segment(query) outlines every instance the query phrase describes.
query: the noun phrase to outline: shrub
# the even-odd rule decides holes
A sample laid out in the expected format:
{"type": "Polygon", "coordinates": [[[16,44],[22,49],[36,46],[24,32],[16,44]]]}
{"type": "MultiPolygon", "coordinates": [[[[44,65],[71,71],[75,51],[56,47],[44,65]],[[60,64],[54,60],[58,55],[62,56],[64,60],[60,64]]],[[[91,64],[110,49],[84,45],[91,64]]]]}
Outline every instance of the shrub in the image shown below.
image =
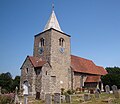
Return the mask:
{"type": "Polygon", "coordinates": [[[14,100],[14,94],[12,93],[8,94],[4,94],[0,95],[0,104],[13,104],[14,100]]]}

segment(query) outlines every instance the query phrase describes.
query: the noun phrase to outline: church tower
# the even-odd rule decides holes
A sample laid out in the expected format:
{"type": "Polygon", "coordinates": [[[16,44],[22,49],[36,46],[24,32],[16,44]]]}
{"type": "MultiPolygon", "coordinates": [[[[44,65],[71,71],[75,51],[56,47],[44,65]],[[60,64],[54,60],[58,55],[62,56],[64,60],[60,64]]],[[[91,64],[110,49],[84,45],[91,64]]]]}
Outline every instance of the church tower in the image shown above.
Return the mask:
{"type": "Polygon", "coordinates": [[[34,49],[33,56],[35,57],[39,57],[41,59],[46,61],[50,64],[51,68],[51,87],[52,85],[51,90],[59,92],[61,88],[67,89],[70,89],[71,83],[71,75],[70,66],[71,62],[70,51],[70,35],[68,35],[61,30],[60,26],[55,14],[54,10],[53,9],[50,17],[42,33],[36,34],[34,40],[34,49]]]}

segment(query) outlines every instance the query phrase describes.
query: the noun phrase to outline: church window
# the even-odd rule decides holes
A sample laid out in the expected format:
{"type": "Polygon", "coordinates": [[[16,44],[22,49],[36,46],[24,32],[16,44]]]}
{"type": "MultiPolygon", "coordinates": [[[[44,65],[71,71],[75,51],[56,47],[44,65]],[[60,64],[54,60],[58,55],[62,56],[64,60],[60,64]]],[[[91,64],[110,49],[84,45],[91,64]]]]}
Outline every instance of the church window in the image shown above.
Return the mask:
{"type": "Polygon", "coordinates": [[[43,47],[45,44],[45,39],[41,38],[39,43],[39,47],[43,47]]]}
{"type": "Polygon", "coordinates": [[[59,46],[64,47],[65,47],[65,42],[63,38],[60,38],[59,41],[59,46]]]}
{"type": "Polygon", "coordinates": [[[28,73],[29,69],[27,67],[26,70],[26,75],[28,73]]]}

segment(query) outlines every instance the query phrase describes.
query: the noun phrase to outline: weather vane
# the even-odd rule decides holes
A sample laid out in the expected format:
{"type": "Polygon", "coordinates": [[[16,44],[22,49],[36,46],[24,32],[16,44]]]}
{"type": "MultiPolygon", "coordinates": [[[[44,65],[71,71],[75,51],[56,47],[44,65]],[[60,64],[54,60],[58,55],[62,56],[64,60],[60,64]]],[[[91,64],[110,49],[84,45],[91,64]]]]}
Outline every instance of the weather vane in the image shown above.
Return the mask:
{"type": "Polygon", "coordinates": [[[52,0],[52,9],[54,12],[54,0],[52,0]]]}

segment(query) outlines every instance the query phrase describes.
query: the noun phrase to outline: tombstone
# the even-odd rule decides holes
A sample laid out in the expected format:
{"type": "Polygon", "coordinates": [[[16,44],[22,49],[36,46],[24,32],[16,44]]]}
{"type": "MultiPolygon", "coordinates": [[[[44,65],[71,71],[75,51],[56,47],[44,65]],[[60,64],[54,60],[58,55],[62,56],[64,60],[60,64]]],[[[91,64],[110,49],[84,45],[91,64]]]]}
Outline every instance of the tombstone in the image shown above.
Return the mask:
{"type": "Polygon", "coordinates": [[[17,92],[18,91],[18,87],[16,87],[15,92],[15,98],[14,103],[17,104],[19,103],[19,100],[17,92]]]}
{"type": "Polygon", "coordinates": [[[0,96],[1,94],[1,89],[2,89],[0,85],[0,96]]]}
{"type": "Polygon", "coordinates": [[[54,93],[54,104],[61,104],[61,94],[59,93],[54,93]]]}
{"type": "Polygon", "coordinates": [[[119,91],[118,90],[116,85],[114,85],[113,84],[112,89],[114,95],[115,91],[119,91]]]}
{"type": "Polygon", "coordinates": [[[65,97],[66,103],[71,103],[71,96],[70,95],[66,95],[65,97]]]}
{"type": "Polygon", "coordinates": [[[45,93],[43,92],[41,92],[40,97],[40,99],[44,101],[45,99],[45,93]]]}
{"type": "Polygon", "coordinates": [[[95,92],[95,98],[99,98],[99,95],[100,93],[98,89],[96,89],[95,92]]]}
{"type": "Polygon", "coordinates": [[[91,99],[89,94],[84,94],[84,101],[89,101],[91,99]]]}
{"type": "Polygon", "coordinates": [[[115,98],[119,98],[119,93],[116,85],[113,85],[112,87],[113,93],[115,98]]]}
{"type": "Polygon", "coordinates": [[[45,95],[45,104],[51,104],[52,102],[52,98],[50,93],[49,93],[45,95]]]}
{"type": "Polygon", "coordinates": [[[64,103],[65,101],[65,95],[61,95],[61,103],[64,103]]]}
{"type": "Polygon", "coordinates": [[[106,93],[109,94],[110,94],[110,89],[109,85],[106,85],[105,88],[106,93]]]}

